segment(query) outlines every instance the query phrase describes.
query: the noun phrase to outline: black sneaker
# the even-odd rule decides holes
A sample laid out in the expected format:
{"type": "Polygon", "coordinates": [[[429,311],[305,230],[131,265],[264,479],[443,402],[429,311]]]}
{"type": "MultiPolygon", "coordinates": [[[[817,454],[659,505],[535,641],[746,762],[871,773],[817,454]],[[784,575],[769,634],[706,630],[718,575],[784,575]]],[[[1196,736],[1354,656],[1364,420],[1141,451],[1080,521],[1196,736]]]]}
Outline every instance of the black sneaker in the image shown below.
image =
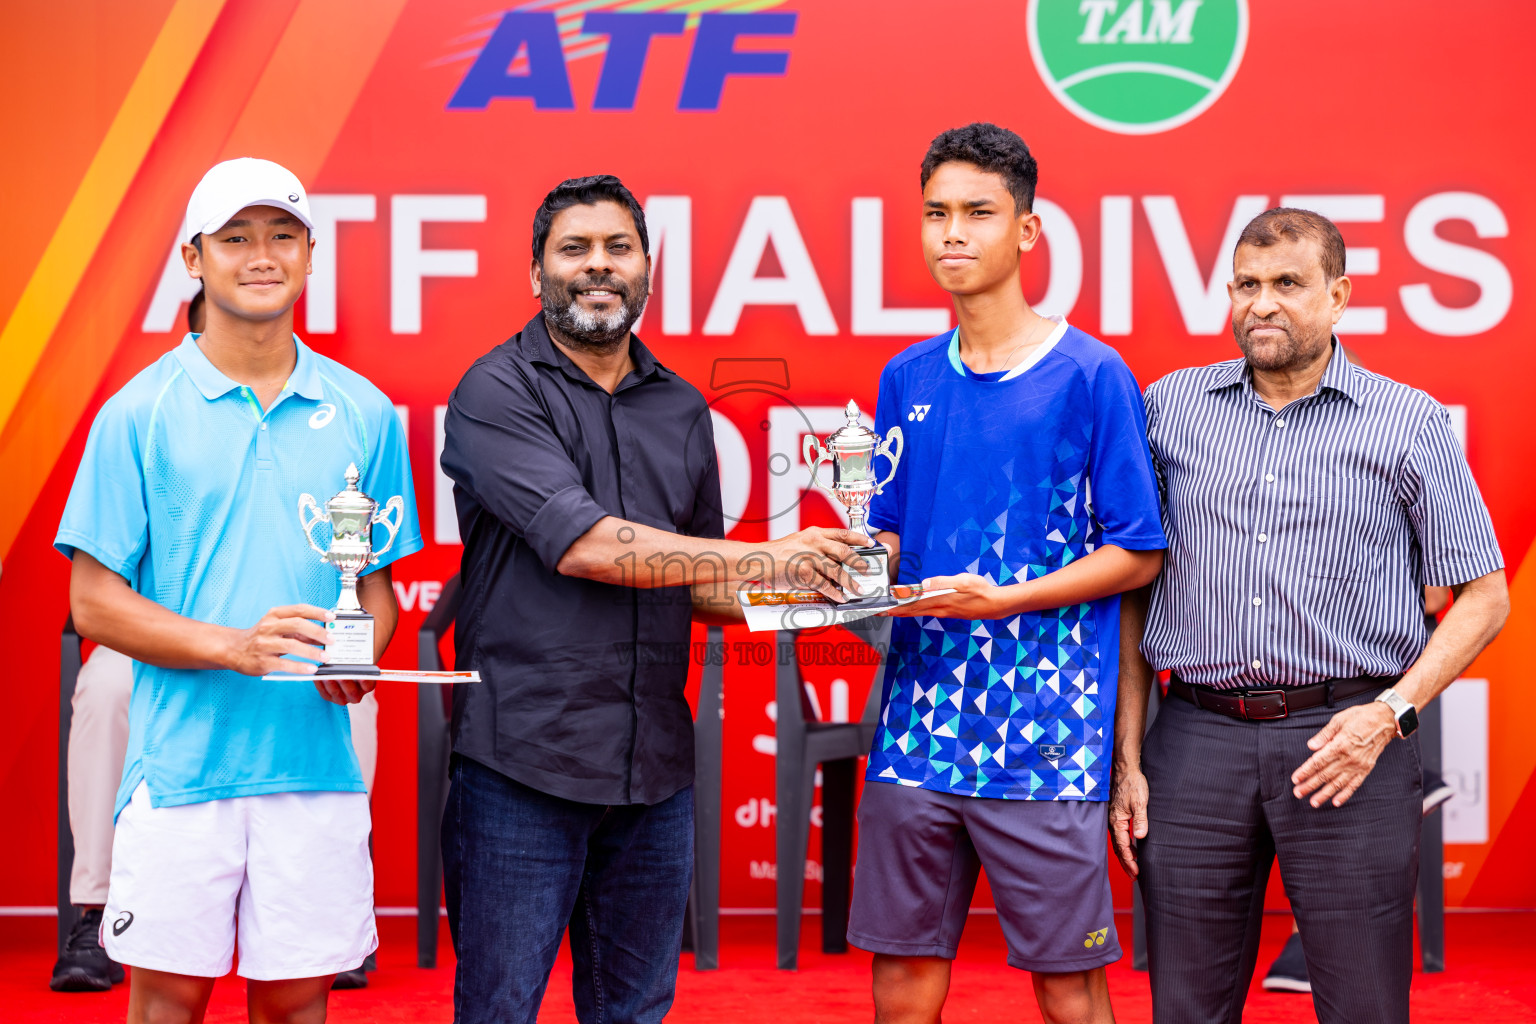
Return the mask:
{"type": "Polygon", "coordinates": [[[1422,816],[1426,818],[1448,800],[1455,796],[1455,791],[1440,776],[1432,774],[1426,772],[1423,779],[1423,803],[1422,816]]]}
{"type": "Polygon", "coordinates": [[[106,991],[126,978],[123,967],[110,958],[100,944],[99,937],[102,915],[102,909],[92,908],[83,912],[71,930],[63,953],[55,963],[50,984],[51,989],[58,992],[81,992],[106,991]]]}
{"type": "Polygon", "coordinates": [[[1292,932],[1281,954],[1275,959],[1261,985],[1266,991],[1308,993],[1312,991],[1299,933],[1292,932]]]}
{"type": "Polygon", "coordinates": [[[377,962],[375,953],[371,953],[366,957],[361,969],[369,973],[377,971],[377,962]]]}
{"type": "Polygon", "coordinates": [[[355,969],[338,973],[333,979],[332,990],[359,989],[366,988],[368,984],[367,976],[362,966],[355,969]]]}

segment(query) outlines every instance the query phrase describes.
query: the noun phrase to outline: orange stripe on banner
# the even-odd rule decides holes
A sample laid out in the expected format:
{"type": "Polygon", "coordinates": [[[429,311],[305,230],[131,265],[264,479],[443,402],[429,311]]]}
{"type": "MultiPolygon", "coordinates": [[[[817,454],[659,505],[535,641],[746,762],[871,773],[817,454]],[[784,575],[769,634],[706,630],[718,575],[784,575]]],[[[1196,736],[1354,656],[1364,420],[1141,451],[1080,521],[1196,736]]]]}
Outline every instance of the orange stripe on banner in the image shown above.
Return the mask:
{"type": "MultiPolygon", "coordinates": [[[[1483,846],[1458,846],[1446,857],[1464,862],[1460,877],[1447,883],[1448,891],[1469,892],[1477,882],[1482,867],[1516,808],[1517,802],[1536,769],[1536,745],[1530,741],[1529,680],[1536,661],[1536,543],[1532,544],[1510,584],[1511,612],[1501,633],[1462,675],[1489,679],[1488,736],[1488,790],[1486,794],[1489,842],[1483,846]]],[[[1500,905],[1496,883],[1487,905],[1500,905]]]]}
{"type": "Polygon", "coordinates": [[[265,8],[274,35],[258,41],[249,22],[262,7],[235,3],[211,41],[184,99],[120,213],[118,248],[94,260],[81,290],[92,297],[88,309],[78,302],[66,317],[0,438],[0,478],[8,482],[7,502],[0,502],[0,558],[6,557],[81,416],[97,406],[95,394],[121,345],[121,358],[146,363],[164,349],[165,339],[140,336],[136,319],[165,262],[165,208],[180,210],[191,185],[210,162],[234,155],[261,155],[281,161],[312,185],[369,77],[407,0],[305,0],[281,10],[265,8]]]}
{"type": "MultiPolygon", "coordinates": [[[[257,155],[282,163],[314,190],[310,179],[318,174],[408,0],[305,0],[299,7],[225,147],[226,157],[257,155]],[[338,42],[343,40],[348,60],[338,60],[338,42]],[[295,131],[295,114],[302,111],[303,131],[295,131]]],[[[325,239],[321,244],[335,244],[335,239],[325,239]]]]}
{"type": "Polygon", "coordinates": [[[48,342],[95,253],[104,225],[113,218],[195,61],[224,4],[224,0],[178,0],[168,16],[0,336],[0,364],[7,371],[0,378],[0,431],[7,423],[48,342]]]}

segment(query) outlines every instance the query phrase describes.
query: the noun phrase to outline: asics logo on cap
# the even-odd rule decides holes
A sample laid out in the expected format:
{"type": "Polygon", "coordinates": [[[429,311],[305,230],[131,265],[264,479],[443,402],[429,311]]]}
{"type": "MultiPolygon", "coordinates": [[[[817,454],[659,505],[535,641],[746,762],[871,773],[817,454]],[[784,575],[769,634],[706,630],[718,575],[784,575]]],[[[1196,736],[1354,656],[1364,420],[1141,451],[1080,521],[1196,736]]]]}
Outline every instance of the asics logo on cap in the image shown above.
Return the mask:
{"type": "Polygon", "coordinates": [[[308,420],[308,424],[311,429],[321,429],[331,422],[336,412],[336,407],[330,403],[321,403],[317,409],[308,420]]]}

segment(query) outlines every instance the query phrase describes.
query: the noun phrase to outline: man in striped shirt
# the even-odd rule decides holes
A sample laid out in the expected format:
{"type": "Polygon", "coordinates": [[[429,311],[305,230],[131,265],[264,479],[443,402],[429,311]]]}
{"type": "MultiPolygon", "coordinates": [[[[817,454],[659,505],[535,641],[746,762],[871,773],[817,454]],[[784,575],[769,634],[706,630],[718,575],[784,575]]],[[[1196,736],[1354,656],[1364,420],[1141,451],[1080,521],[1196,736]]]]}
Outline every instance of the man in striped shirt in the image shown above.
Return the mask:
{"type": "Polygon", "coordinates": [[[1444,409],[1426,394],[1350,364],[1332,331],[1350,299],[1342,239],[1332,222],[1307,211],[1275,208],[1249,223],[1236,246],[1231,294],[1233,332],[1244,358],[1176,372],[1146,389],[1148,429],[1169,544],[1163,574],[1139,600],[1127,600],[1110,819],[1113,838],[1125,870],[1139,880],[1145,906],[1154,1013],[1157,1021],[1237,1023],[1255,964],[1261,910],[1270,864],[1277,859],[1300,928],[1320,1022],[1407,1022],[1421,798],[1415,712],[1442,691],[1497,634],[1509,609],[1503,562],[1491,522],[1444,409]],[[1422,586],[1450,585],[1457,600],[1426,646],[1422,586]],[[1169,697],[1142,743],[1152,671],[1171,673],[1169,697]]]}

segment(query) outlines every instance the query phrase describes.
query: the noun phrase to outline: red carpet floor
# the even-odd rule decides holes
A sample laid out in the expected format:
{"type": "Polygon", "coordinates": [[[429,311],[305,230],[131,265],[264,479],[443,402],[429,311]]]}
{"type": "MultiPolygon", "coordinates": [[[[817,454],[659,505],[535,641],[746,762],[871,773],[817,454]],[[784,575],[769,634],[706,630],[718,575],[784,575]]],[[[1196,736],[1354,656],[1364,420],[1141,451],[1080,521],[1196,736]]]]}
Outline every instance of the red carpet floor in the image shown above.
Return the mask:
{"type": "MultiPolygon", "coordinates": [[[[868,986],[868,955],[855,951],[838,957],[819,954],[819,918],[807,918],[799,972],[775,971],[772,917],[724,919],[721,971],[699,974],[685,953],[672,1020],[684,1024],[797,1024],[815,1022],[866,1022],[873,1018],[868,986]]],[[[1448,919],[1448,972],[1414,977],[1414,1021],[1418,1024],[1496,1024],[1536,1022],[1536,914],[1455,914],[1448,919]]],[[[0,1020],[7,1024],[123,1022],[127,1003],[127,985],[102,994],[60,995],[45,987],[53,958],[54,922],[50,919],[0,919],[0,1020]]],[[[332,1023],[443,1024],[451,1020],[452,959],[444,927],[442,967],[429,971],[414,967],[414,919],[391,918],[381,921],[380,969],[366,990],[334,993],[330,1003],[332,1023]]],[[[945,1021],[1023,1022],[1037,1020],[1027,976],[1004,966],[1002,937],[994,917],[977,915],[969,920],[945,1021]]],[[[1109,970],[1116,1011],[1120,1023],[1150,1021],[1147,976],[1131,971],[1128,958],[1109,970]]],[[[1266,1024],[1315,1021],[1309,997],[1263,993],[1255,982],[1244,1021],[1266,1024]]],[[[540,1021],[554,1024],[572,1023],[569,958],[557,964],[540,1021]]],[[[230,976],[217,985],[208,1021],[226,1024],[245,1021],[242,981],[230,976]]],[[[1289,927],[1289,917],[1267,917],[1261,966],[1279,950],[1289,927]]],[[[1118,921],[1122,936],[1129,936],[1129,916],[1118,921]]]]}

